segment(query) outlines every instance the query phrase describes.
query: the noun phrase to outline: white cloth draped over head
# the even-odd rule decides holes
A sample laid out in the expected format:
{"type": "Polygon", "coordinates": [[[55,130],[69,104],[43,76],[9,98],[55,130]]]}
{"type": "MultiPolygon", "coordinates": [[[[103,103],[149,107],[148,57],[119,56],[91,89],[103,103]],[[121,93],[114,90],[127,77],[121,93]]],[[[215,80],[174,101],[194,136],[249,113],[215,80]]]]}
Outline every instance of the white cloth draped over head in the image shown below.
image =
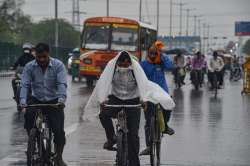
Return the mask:
{"type": "MultiPolygon", "coordinates": [[[[173,100],[168,93],[163,90],[159,85],[149,80],[148,79],[142,68],[138,62],[130,55],[131,60],[132,64],[132,67],[139,91],[139,96],[141,101],[145,102],[149,101],[155,104],[161,104],[162,107],[167,110],[172,110],[175,106],[175,104],[173,100]]],[[[97,82],[96,86],[93,91],[84,109],[83,119],[87,119],[90,120],[97,116],[99,112],[100,108],[100,104],[107,100],[108,96],[111,94],[112,86],[112,81],[116,63],[120,55],[120,52],[116,57],[109,61],[102,74],[97,82]]]]}

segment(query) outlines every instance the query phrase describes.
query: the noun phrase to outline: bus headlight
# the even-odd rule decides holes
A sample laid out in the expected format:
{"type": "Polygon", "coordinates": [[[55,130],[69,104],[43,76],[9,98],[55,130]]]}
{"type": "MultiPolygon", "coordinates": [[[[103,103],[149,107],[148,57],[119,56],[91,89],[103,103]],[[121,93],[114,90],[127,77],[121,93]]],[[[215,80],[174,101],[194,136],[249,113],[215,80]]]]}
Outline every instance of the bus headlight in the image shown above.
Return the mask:
{"type": "Polygon", "coordinates": [[[84,60],[83,58],[83,63],[88,64],[92,64],[92,59],[86,58],[84,60]]]}

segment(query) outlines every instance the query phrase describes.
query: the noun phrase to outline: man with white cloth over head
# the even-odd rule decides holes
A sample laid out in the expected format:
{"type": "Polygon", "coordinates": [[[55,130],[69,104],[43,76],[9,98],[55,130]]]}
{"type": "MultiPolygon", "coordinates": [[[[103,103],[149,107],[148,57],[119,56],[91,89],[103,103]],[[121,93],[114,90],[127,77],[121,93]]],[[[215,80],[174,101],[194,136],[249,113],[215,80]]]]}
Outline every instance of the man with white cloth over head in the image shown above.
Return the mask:
{"type": "MultiPolygon", "coordinates": [[[[140,103],[140,101],[146,102],[149,101],[156,104],[160,103],[163,108],[168,109],[173,109],[175,104],[171,97],[158,85],[148,80],[143,70],[138,62],[126,51],[122,51],[114,58],[108,63],[96,85],[96,86],[86,106],[83,118],[88,119],[95,116],[99,112],[99,117],[102,125],[104,127],[107,139],[107,142],[104,143],[104,149],[111,150],[113,146],[116,142],[114,129],[111,118],[116,116],[120,109],[114,108],[104,108],[103,106],[100,112],[99,111],[102,104],[105,103],[112,105],[136,105],[140,103]]],[[[140,121],[140,110],[137,108],[127,108],[130,109],[135,109],[133,110],[127,111],[128,139],[128,150],[129,166],[140,166],[139,155],[139,138],[138,133],[140,121]]]]}

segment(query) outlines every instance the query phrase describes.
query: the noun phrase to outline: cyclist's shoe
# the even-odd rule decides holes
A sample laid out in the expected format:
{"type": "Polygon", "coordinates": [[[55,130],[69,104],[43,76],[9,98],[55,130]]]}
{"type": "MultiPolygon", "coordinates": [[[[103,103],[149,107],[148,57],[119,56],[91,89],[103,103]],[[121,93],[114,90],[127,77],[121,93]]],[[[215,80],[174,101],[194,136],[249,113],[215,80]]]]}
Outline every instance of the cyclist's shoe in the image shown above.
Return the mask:
{"type": "Polygon", "coordinates": [[[116,140],[108,140],[108,141],[104,143],[103,148],[107,150],[114,151],[116,151],[116,148],[112,147],[116,144],[116,140]]]}
{"type": "Polygon", "coordinates": [[[167,126],[165,127],[165,131],[163,131],[163,134],[173,135],[175,132],[173,129],[167,126]]]}
{"type": "Polygon", "coordinates": [[[143,151],[141,151],[139,155],[141,156],[144,155],[150,155],[150,147],[146,147],[143,151]]]}
{"type": "Polygon", "coordinates": [[[64,145],[60,146],[55,146],[56,148],[56,153],[55,162],[55,166],[67,166],[67,165],[63,160],[62,156],[64,147],[64,145]]]}
{"type": "Polygon", "coordinates": [[[67,164],[63,161],[62,157],[61,159],[57,158],[56,157],[55,166],[67,166],[67,164]]]}

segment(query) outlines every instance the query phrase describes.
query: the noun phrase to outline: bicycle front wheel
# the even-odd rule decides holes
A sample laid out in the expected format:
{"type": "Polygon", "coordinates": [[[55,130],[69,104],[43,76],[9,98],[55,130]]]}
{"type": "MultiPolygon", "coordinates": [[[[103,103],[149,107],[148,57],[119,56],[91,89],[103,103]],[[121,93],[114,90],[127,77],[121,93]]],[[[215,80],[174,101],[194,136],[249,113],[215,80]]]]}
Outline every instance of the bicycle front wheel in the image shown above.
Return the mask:
{"type": "Polygon", "coordinates": [[[152,116],[151,123],[151,132],[150,130],[151,135],[150,142],[151,140],[150,151],[150,162],[151,166],[160,166],[160,160],[161,144],[161,136],[160,127],[158,121],[153,117],[152,116]]]}
{"type": "Polygon", "coordinates": [[[117,134],[117,166],[127,166],[128,164],[128,151],[127,136],[124,132],[120,131],[118,131],[117,134]]]}
{"type": "Polygon", "coordinates": [[[37,133],[37,129],[33,128],[34,129],[31,129],[28,140],[27,156],[27,166],[35,166],[37,161],[36,160],[35,154],[36,150],[37,133]]]}

